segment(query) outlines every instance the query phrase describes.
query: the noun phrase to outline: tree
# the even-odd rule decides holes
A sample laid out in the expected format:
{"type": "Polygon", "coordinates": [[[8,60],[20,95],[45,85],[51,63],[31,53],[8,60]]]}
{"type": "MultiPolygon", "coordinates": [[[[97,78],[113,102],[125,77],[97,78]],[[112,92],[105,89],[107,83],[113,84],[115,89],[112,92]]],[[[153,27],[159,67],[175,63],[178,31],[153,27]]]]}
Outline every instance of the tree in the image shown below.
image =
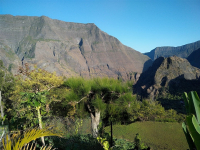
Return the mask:
{"type": "MultiPolygon", "coordinates": [[[[42,128],[42,122],[41,109],[44,105],[47,108],[50,102],[46,97],[47,94],[49,90],[62,84],[63,82],[63,77],[59,76],[57,76],[55,72],[53,73],[48,72],[42,69],[40,69],[35,66],[35,69],[31,71],[30,72],[29,67],[27,63],[25,64],[25,68],[21,67],[19,68],[19,72],[20,74],[16,77],[18,78],[17,82],[18,82],[16,90],[14,91],[15,95],[15,97],[19,98],[20,104],[23,104],[25,107],[22,108],[28,108],[29,110],[33,108],[34,109],[37,111],[37,117],[39,122],[39,126],[41,130],[42,128]]],[[[42,139],[43,145],[45,145],[44,138],[45,137],[40,138],[42,139]]]]}
{"type": "MultiPolygon", "coordinates": [[[[127,97],[123,96],[125,95],[131,91],[130,84],[122,83],[124,82],[115,79],[103,78],[96,78],[89,80],[84,79],[80,77],[79,78],[75,78],[71,77],[73,78],[69,78],[64,82],[64,86],[66,86],[69,90],[67,93],[66,100],[71,104],[78,104],[82,102],[84,102],[85,105],[89,113],[91,118],[92,130],[93,137],[97,137],[98,133],[98,126],[100,122],[100,118],[102,113],[110,107],[107,106],[112,106],[117,105],[117,101],[121,101],[121,103],[123,103],[122,98],[128,104],[129,100],[130,101],[134,99],[126,99],[131,97],[127,97]]],[[[111,116],[113,112],[108,110],[108,111],[111,116]]]]}
{"type": "Polygon", "coordinates": [[[5,114],[4,109],[5,106],[9,104],[7,103],[6,105],[5,102],[10,98],[8,97],[12,94],[11,93],[14,89],[14,84],[15,84],[13,75],[9,72],[7,70],[3,65],[3,61],[1,59],[0,62],[0,106],[1,112],[2,126],[4,123],[4,121],[6,117],[7,116],[3,114],[5,114]]]}

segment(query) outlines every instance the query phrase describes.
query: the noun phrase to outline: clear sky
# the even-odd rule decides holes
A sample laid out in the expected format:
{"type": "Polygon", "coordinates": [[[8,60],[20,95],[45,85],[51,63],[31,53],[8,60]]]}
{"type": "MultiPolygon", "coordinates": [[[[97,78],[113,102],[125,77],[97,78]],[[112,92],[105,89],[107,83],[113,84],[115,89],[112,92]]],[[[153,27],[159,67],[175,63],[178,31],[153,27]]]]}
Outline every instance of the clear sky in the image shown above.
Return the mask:
{"type": "Polygon", "coordinates": [[[119,39],[123,44],[143,53],[151,50],[159,46],[179,46],[200,40],[200,0],[0,0],[0,14],[7,14],[25,16],[40,16],[44,15],[54,19],[62,20],[67,22],[90,23],[94,23],[103,31],[119,39]]]}

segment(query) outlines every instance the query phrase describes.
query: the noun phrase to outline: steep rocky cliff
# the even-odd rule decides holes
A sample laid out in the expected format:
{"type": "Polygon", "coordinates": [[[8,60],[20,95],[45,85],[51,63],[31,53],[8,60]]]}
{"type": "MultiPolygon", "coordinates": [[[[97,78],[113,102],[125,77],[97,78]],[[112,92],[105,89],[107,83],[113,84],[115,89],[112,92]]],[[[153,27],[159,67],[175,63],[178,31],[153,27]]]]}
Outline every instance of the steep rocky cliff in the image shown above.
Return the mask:
{"type": "Polygon", "coordinates": [[[153,62],[146,56],[124,45],[117,39],[100,30],[96,25],[91,23],[85,24],[60,21],[51,19],[45,16],[39,17],[18,16],[4,15],[0,15],[0,59],[2,59],[5,65],[14,73],[16,73],[17,67],[26,63],[33,64],[37,64],[38,67],[43,68],[51,72],[55,71],[59,74],[62,74],[66,76],[79,75],[86,77],[100,76],[119,77],[126,79],[131,78],[134,72],[138,72],[140,73],[146,70],[153,62]]]}
{"type": "Polygon", "coordinates": [[[180,58],[176,56],[172,56],[167,58],[161,57],[155,60],[153,64],[148,70],[141,74],[141,75],[138,81],[134,86],[135,91],[134,92],[145,97],[146,97],[150,96],[152,99],[156,96],[160,94],[164,94],[162,92],[167,93],[165,92],[175,95],[180,95],[184,92],[188,92],[194,90],[198,92],[200,92],[200,79],[199,81],[200,75],[200,69],[199,69],[195,67],[191,66],[187,59],[180,58]]]}
{"type": "Polygon", "coordinates": [[[200,68],[200,48],[196,50],[189,55],[187,59],[190,63],[191,65],[195,67],[200,68]]]}
{"type": "Polygon", "coordinates": [[[188,44],[182,46],[174,47],[167,47],[169,46],[163,47],[158,47],[149,52],[145,53],[144,54],[148,56],[153,60],[155,60],[160,57],[165,57],[174,56],[174,55],[182,58],[186,58],[194,51],[200,48],[200,41],[196,41],[196,42],[188,44]]]}

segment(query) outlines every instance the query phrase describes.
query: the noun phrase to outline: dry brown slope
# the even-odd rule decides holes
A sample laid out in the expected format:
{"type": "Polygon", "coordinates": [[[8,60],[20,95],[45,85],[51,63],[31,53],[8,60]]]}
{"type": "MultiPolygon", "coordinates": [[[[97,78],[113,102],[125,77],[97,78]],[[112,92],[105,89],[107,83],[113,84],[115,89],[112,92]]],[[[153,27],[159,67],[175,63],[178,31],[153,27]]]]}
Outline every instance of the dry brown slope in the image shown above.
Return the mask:
{"type": "Polygon", "coordinates": [[[146,56],[124,45],[117,39],[100,30],[97,26],[91,23],[85,24],[60,21],[51,19],[45,16],[39,17],[18,16],[4,15],[0,15],[0,54],[1,52],[0,60],[2,58],[7,67],[12,64],[13,72],[16,72],[17,66],[27,62],[31,64],[36,64],[40,67],[52,72],[55,71],[59,74],[62,74],[67,76],[78,75],[86,77],[101,76],[118,77],[122,77],[125,79],[130,78],[131,72],[137,72],[141,73],[151,65],[152,61],[146,56]]]}

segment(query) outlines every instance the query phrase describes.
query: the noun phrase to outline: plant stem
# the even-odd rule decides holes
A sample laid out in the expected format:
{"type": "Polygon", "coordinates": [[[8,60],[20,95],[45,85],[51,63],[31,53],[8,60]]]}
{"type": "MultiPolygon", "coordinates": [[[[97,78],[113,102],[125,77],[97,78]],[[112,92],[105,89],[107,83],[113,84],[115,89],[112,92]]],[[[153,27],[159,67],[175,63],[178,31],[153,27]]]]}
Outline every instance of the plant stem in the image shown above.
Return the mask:
{"type": "MultiPolygon", "coordinates": [[[[40,129],[42,129],[42,118],[40,112],[40,106],[38,107],[36,107],[37,113],[38,111],[38,115],[39,125],[40,129]]],[[[44,137],[42,135],[41,139],[44,146],[45,144],[44,137]]]]}

